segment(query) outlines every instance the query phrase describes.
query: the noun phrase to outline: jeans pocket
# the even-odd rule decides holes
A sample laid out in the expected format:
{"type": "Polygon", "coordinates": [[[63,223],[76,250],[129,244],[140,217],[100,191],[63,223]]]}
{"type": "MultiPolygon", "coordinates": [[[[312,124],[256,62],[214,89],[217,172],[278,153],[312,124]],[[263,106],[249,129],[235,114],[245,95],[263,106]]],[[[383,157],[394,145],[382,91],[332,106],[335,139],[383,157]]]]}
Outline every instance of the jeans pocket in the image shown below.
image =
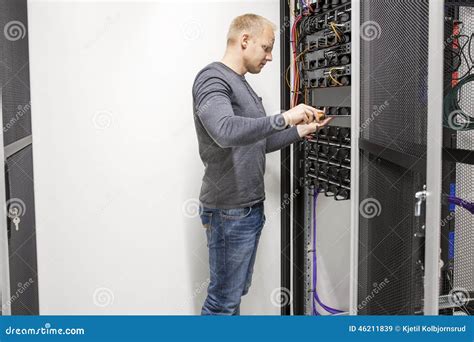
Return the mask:
{"type": "Polygon", "coordinates": [[[206,229],[210,229],[211,228],[212,218],[212,212],[208,212],[202,211],[200,214],[201,224],[202,222],[202,227],[206,229]]]}
{"type": "Polygon", "coordinates": [[[220,213],[223,218],[233,220],[237,220],[242,219],[249,216],[252,211],[252,207],[244,207],[242,208],[222,209],[221,208],[220,213]]]}

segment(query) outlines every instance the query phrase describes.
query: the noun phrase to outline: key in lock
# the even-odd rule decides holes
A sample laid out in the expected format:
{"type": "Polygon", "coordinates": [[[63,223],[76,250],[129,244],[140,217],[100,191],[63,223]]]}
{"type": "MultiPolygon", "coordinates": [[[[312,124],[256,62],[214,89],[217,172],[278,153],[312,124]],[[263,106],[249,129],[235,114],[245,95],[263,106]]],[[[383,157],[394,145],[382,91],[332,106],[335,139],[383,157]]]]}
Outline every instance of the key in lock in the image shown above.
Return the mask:
{"type": "Polygon", "coordinates": [[[18,208],[12,207],[9,209],[9,213],[8,215],[12,220],[15,226],[15,230],[18,231],[19,229],[19,225],[20,221],[21,221],[19,216],[19,212],[18,208]]]}

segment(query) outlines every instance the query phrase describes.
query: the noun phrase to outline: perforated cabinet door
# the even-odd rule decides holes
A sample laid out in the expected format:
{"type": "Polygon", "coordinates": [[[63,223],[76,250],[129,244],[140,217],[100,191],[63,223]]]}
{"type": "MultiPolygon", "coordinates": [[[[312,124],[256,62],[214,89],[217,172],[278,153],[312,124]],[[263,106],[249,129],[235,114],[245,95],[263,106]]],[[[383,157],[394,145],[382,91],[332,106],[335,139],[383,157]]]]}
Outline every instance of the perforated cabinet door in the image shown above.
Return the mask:
{"type": "Polygon", "coordinates": [[[3,222],[0,226],[8,232],[0,232],[9,238],[0,240],[2,244],[0,250],[5,252],[2,257],[8,255],[8,260],[2,260],[2,264],[7,270],[7,278],[2,277],[2,310],[4,314],[23,315],[39,315],[35,222],[34,191],[31,136],[31,114],[29,68],[28,37],[27,0],[0,0],[0,85],[1,89],[3,145],[5,156],[4,167],[5,185],[5,197],[6,203],[2,202],[6,209],[0,218],[3,222]]]}
{"type": "Polygon", "coordinates": [[[13,215],[9,215],[8,221],[9,239],[9,252],[11,304],[11,311],[12,315],[35,315],[39,313],[38,302],[38,287],[35,218],[34,195],[33,187],[32,148],[30,145],[8,158],[6,162],[7,195],[10,211],[14,208],[18,208],[19,224],[15,224],[13,215]]]}
{"type": "Polygon", "coordinates": [[[423,270],[424,244],[422,228],[425,219],[423,207],[419,216],[415,216],[415,193],[422,190],[426,182],[428,41],[428,0],[394,1],[367,0],[361,2],[361,45],[360,106],[361,110],[360,125],[360,196],[358,290],[358,313],[374,315],[399,315],[420,313],[422,309],[423,289],[423,270]]]}

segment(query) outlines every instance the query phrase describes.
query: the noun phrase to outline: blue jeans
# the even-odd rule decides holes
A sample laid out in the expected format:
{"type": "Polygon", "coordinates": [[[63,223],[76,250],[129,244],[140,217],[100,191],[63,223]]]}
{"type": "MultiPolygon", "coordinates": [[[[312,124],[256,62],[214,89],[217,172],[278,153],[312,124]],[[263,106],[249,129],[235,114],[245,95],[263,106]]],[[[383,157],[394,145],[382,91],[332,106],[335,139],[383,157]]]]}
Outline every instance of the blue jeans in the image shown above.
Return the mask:
{"type": "Polygon", "coordinates": [[[201,311],[201,315],[239,315],[241,298],[250,288],[258,243],[265,220],[263,201],[250,207],[230,209],[214,209],[201,207],[200,214],[202,224],[206,228],[207,242],[209,252],[210,282],[208,288],[208,294],[201,311]]]}

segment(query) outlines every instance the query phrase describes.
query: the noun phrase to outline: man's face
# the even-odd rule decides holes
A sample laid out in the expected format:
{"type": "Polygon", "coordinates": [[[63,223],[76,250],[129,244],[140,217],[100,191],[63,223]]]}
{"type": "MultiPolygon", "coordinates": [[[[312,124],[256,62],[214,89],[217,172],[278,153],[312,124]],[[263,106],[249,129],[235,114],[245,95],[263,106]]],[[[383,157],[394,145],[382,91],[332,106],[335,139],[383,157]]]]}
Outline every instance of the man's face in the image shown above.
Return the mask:
{"type": "Polygon", "coordinates": [[[245,66],[248,71],[253,74],[259,73],[267,62],[272,61],[272,51],[275,38],[274,33],[272,28],[266,25],[264,29],[260,35],[254,35],[247,38],[246,42],[247,42],[246,46],[243,51],[243,55],[244,61],[245,66]]]}

